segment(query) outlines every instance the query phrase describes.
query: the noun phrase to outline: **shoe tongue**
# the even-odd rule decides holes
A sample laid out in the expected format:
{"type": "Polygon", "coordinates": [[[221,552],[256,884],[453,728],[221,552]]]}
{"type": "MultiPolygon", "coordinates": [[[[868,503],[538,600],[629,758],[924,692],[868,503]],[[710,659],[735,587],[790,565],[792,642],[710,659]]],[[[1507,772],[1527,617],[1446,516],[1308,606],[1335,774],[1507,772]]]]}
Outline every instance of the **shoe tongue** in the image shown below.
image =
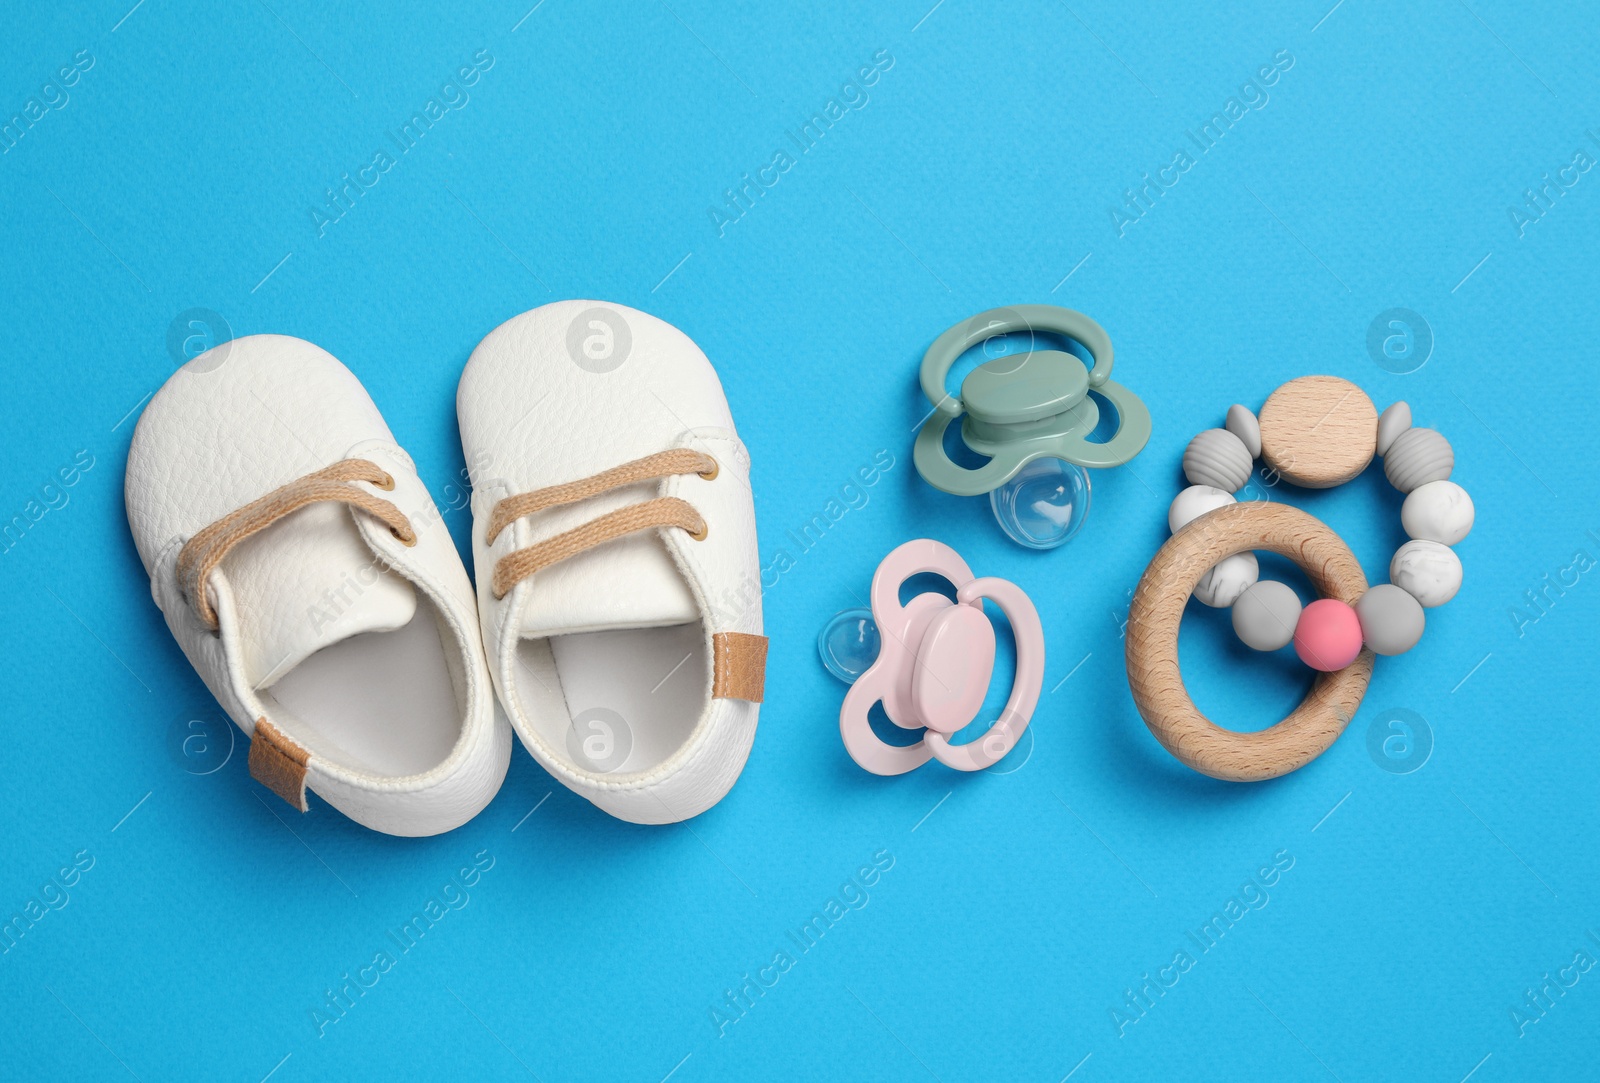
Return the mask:
{"type": "Polygon", "coordinates": [[[304,507],[236,546],[221,562],[239,612],[241,667],[252,688],[267,688],[316,651],[361,633],[393,631],[408,624],[418,608],[413,586],[379,561],[361,535],[349,508],[329,501],[304,507]]]}
{"type": "MultiPolygon", "coordinates": [[[[681,572],[656,530],[615,539],[536,572],[528,583],[519,626],[523,638],[536,638],[593,631],[680,625],[700,619],[698,609],[681,572]]],[[[529,545],[582,525],[606,513],[656,495],[656,485],[648,484],[617,489],[572,506],[545,510],[532,517],[533,532],[525,540],[519,534],[519,545],[529,545]]],[[[490,569],[479,569],[479,575],[492,574],[490,569]]]]}

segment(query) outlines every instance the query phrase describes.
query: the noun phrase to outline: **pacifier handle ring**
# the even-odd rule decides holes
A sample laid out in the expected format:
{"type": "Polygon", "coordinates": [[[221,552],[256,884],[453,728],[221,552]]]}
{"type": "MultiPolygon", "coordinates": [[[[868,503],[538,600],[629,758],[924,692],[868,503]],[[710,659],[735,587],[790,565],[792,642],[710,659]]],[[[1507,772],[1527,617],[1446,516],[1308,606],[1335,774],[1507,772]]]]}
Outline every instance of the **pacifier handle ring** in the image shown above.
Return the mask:
{"type": "Polygon", "coordinates": [[[991,338],[1021,330],[1057,333],[1079,343],[1087,349],[1094,361],[1088,377],[1089,388],[1097,390],[1110,378],[1113,365],[1113,351],[1110,337],[1095,320],[1081,312],[1051,305],[1020,305],[987,310],[949,329],[938,337],[925,354],[920,368],[920,383],[925,396],[934,406],[935,412],[948,418],[958,417],[964,411],[960,398],[946,391],[945,381],[956,360],[970,347],[991,338]]]}
{"type": "Polygon", "coordinates": [[[980,604],[986,598],[995,602],[1010,622],[1017,648],[1017,663],[1010,696],[998,720],[982,737],[963,745],[953,746],[945,735],[929,729],[922,740],[932,756],[951,768],[969,772],[991,767],[1012,750],[1026,728],[1039,699],[1044,674],[1045,646],[1042,625],[1032,602],[1021,588],[1007,580],[986,577],[974,580],[959,589],[957,595],[958,604],[980,604]]]}

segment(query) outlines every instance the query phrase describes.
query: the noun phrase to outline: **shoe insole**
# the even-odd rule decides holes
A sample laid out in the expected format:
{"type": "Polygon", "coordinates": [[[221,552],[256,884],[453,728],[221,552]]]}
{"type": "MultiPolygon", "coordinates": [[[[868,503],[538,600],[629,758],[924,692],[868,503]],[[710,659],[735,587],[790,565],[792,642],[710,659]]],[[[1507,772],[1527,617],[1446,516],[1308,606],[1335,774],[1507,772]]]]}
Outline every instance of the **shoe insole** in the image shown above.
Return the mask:
{"type": "Polygon", "coordinates": [[[447,759],[461,732],[462,715],[444,653],[446,649],[429,604],[420,604],[410,623],[394,631],[360,634],[317,651],[275,682],[269,693],[309,730],[306,743],[311,752],[380,776],[397,777],[423,773],[447,759]]]}
{"type": "MultiPolygon", "coordinates": [[[[547,742],[583,769],[600,773],[625,774],[645,771],[665,761],[685,743],[703,712],[706,700],[706,644],[700,622],[667,627],[594,632],[551,637],[549,644],[571,720],[535,716],[534,722],[547,742]]],[[[518,679],[530,680],[531,666],[521,666],[518,679]]],[[[520,651],[537,649],[536,640],[523,640],[520,651]]]]}

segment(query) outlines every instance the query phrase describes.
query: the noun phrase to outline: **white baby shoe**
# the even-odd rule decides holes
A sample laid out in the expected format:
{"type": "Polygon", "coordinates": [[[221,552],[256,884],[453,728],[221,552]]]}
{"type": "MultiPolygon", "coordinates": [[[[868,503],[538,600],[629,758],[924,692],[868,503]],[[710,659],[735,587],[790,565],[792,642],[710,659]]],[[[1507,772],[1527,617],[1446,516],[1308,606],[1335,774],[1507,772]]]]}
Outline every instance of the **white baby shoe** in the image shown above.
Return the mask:
{"type": "Polygon", "coordinates": [[[451,537],[425,486],[357,378],[327,352],[297,338],[257,334],[220,345],[180,368],[151,399],[132,438],[126,477],[126,513],[157,604],[184,653],[235,723],[250,737],[249,773],[302,812],[308,787],[358,823],[392,835],[438,834],[466,823],[494,797],[508,768],[511,732],[497,712],[482,650],[472,589],[451,537]]]}
{"type": "Polygon", "coordinates": [[[679,822],[707,810],[730,790],[748,758],[762,698],[767,640],[762,634],[759,566],[747,451],[738,438],[718,377],[700,349],[677,328],[635,309],[589,300],[546,305],[501,324],[477,346],[462,376],[457,401],[461,433],[473,482],[473,545],[484,641],[496,690],[526,748],[562,783],[617,818],[640,823],[679,822]]]}

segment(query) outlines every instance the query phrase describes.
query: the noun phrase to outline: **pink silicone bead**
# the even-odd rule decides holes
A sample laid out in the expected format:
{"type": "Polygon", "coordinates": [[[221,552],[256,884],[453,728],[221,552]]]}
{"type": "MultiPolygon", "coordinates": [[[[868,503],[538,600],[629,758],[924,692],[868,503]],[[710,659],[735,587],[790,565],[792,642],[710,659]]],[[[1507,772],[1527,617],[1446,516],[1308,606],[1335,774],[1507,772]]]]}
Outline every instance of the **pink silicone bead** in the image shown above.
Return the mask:
{"type": "Polygon", "coordinates": [[[1339,671],[1355,661],[1363,646],[1363,637],[1358,616],[1351,606],[1337,599],[1323,598],[1312,602],[1303,609],[1296,627],[1293,641],[1296,652],[1303,662],[1314,669],[1325,672],[1339,671]]]}

